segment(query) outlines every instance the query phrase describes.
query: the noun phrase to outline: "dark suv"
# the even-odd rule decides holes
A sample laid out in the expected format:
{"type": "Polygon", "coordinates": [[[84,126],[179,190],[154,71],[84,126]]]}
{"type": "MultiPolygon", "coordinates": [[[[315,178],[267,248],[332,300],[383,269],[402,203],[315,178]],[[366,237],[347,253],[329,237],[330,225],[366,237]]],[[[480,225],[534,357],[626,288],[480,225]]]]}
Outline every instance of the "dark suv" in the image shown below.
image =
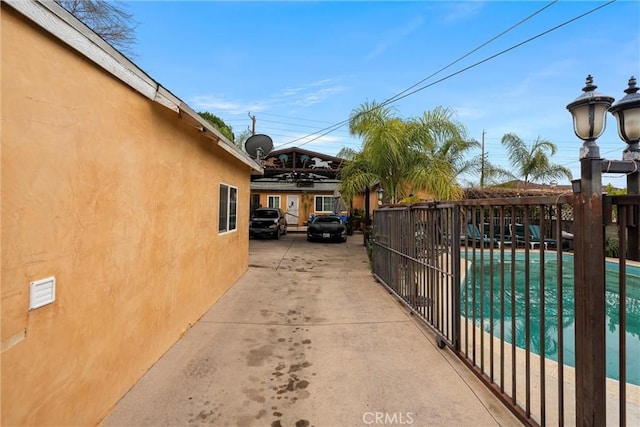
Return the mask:
{"type": "Polygon", "coordinates": [[[254,212],[250,219],[249,228],[249,237],[262,237],[269,236],[278,239],[287,233],[287,222],[282,210],[278,208],[257,208],[254,212]]]}

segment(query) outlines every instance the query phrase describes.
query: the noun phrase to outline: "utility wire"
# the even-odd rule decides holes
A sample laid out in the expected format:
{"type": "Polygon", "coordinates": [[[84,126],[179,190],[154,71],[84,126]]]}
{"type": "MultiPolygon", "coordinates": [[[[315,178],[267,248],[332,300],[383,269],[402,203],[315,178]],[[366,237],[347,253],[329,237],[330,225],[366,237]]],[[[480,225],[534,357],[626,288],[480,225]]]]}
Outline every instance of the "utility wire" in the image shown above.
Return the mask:
{"type": "MultiPolygon", "coordinates": [[[[554,0],[532,14],[492,38],[464,55],[411,86],[395,95],[385,100],[374,108],[381,108],[384,106],[394,102],[395,100],[402,99],[402,95],[422,83],[447,69],[494,41],[543,11],[557,2],[557,0],[554,0]]],[[[326,135],[334,131],[333,127],[337,126],[341,127],[350,121],[346,119],[333,126],[322,129],[316,132],[289,142],[281,144],[280,147],[300,140],[314,135],[318,132],[323,132],[328,131],[330,132],[323,133],[312,139],[300,145],[305,145],[326,135]]]]}
{"type": "Polygon", "coordinates": [[[447,69],[496,40],[527,21],[555,4],[559,0],[554,0],[543,7],[510,27],[474,49],[444,67],[441,68],[430,75],[382,103],[385,104],[392,102],[405,93],[422,83],[439,74],[443,71],[447,69]]]}
{"type": "Polygon", "coordinates": [[[434,85],[475,67],[515,49],[554,31],[571,23],[600,9],[615,2],[617,0],[612,0],[607,3],[599,6],[574,18],[573,18],[521,42],[473,64],[460,70],[450,74],[440,79],[393,99],[393,102],[407,97],[434,85]]]}
{"type": "MultiPolygon", "coordinates": [[[[280,117],[289,119],[300,120],[300,118],[296,117],[281,115],[263,112],[260,114],[264,115],[276,117],[280,117]]],[[[303,119],[303,120],[311,122],[326,123],[332,123],[330,122],[321,120],[313,119],[303,119]]]]}
{"type": "MultiPolygon", "coordinates": [[[[615,2],[617,0],[612,0],[575,17],[521,42],[473,64],[433,82],[413,90],[418,85],[458,62],[472,53],[485,46],[508,32],[557,2],[557,0],[555,0],[529,16],[475,49],[417,83],[379,104],[374,108],[380,108],[407,97],[432,86],[480,65],[526,44],[567,25],[615,2]]],[[[299,145],[300,146],[308,144],[338,129],[348,123],[351,119],[346,119],[334,125],[321,129],[318,131],[279,145],[278,148],[312,137],[314,135],[318,135],[299,145]]]]}

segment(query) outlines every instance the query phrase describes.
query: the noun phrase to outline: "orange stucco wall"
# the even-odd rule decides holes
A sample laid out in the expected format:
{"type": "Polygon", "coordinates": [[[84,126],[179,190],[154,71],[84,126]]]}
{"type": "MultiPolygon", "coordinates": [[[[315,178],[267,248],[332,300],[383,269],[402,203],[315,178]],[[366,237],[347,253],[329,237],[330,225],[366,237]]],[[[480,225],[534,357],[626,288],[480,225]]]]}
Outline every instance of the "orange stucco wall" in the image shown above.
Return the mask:
{"type": "Polygon", "coordinates": [[[280,208],[286,213],[288,208],[286,205],[288,195],[298,196],[298,215],[299,217],[297,223],[289,222],[289,225],[302,225],[306,223],[311,215],[321,214],[327,212],[320,212],[315,210],[315,196],[333,196],[333,192],[315,192],[311,191],[295,193],[297,192],[287,192],[273,191],[261,192],[255,191],[251,194],[258,194],[260,198],[260,206],[267,207],[269,196],[280,196],[280,208]]]}
{"type": "MultiPolygon", "coordinates": [[[[373,215],[373,211],[379,207],[378,200],[378,195],[376,191],[372,189],[373,190],[369,190],[369,199],[370,197],[369,206],[369,213],[371,217],[373,215]]],[[[354,209],[359,209],[363,211],[365,210],[365,193],[360,193],[355,195],[353,201],[353,205],[354,209]]]]}
{"type": "Polygon", "coordinates": [[[1,425],[95,425],[160,356],[248,269],[249,168],[199,134],[175,113],[141,96],[31,24],[3,3],[1,17],[2,151],[1,168],[1,294],[2,313],[1,398],[1,425]],[[238,231],[218,234],[219,183],[238,187],[238,231]],[[57,278],[56,301],[29,312],[29,282],[51,276],[57,278]]]}

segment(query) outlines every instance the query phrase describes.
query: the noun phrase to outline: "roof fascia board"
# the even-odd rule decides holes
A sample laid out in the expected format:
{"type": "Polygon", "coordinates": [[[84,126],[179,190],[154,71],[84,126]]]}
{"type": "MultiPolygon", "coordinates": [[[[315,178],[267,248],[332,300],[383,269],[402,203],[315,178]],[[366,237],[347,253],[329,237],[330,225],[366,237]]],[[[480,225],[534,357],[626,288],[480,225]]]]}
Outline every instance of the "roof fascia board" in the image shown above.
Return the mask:
{"type": "Polygon", "coordinates": [[[201,131],[205,130],[208,137],[214,136],[213,140],[230,154],[257,172],[263,172],[263,168],[245,153],[236,148],[216,129],[177,97],[162,86],[138,67],[65,9],[53,1],[21,0],[2,0],[2,1],[63,42],[147,98],[164,106],[180,114],[184,113],[197,121],[201,126],[201,131]]]}
{"type": "Polygon", "coordinates": [[[91,30],[63,8],[53,1],[40,2],[32,0],[2,0],[16,10],[75,50],[79,52],[116,77],[150,99],[154,99],[157,88],[157,83],[147,75],[143,73],[132,63],[114,49],[91,30]]]}
{"type": "Polygon", "coordinates": [[[242,152],[223,135],[219,130],[215,128],[198,114],[194,111],[185,103],[181,102],[179,108],[180,111],[185,113],[197,122],[205,136],[215,141],[217,145],[257,172],[262,173],[264,172],[262,167],[247,154],[242,152]]]}

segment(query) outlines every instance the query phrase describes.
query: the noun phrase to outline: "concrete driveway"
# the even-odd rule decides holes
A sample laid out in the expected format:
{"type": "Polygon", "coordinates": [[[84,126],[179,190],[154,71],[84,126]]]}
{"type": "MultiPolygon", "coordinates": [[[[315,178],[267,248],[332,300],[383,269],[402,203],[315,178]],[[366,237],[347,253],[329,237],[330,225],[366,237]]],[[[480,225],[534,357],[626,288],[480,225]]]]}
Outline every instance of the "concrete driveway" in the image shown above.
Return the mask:
{"type": "Polygon", "coordinates": [[[201,319],[123,398],[103,422],[104,426],[317,426],[475,426],[522,425],[448,350],[439,350],[431,333],[417,323],[399,303],[372,277],[361,235],[350,236],[348,243],[308,243],[304,234],[290,233],[279,240],[250,240],[250,269],[201,319]]]}

